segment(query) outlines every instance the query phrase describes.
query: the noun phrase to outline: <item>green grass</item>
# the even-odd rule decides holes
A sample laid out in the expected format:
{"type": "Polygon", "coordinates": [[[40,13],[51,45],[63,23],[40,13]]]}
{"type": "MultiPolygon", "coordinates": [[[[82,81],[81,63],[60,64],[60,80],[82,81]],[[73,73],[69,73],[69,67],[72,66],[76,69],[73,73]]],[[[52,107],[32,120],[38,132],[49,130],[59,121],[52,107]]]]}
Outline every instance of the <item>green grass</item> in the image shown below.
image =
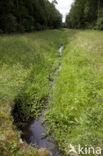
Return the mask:
{"type": "Polygon", "coordinates": [[[28,34],[16,35],[5,35],[0,37],[0,155],[6,156],[19,155],[25,155],[26,156],[37,155],[37,151],[30,147],[25,144],[21,145],[19,142],[19,137],[20,133],[15,130],[13,124],[12,125],[13,119],[17,125],[17,126],[21,126],[33,117],[37,118],[44,104],[45,100],[49,93],[50,87],[50,82],[53,78],[53,74],[58,66],[60,60],[58,51],[60,44],[65,42],[65,32],[60,30],[48,30],[43,32],[37,32],[28,34]],[[11,110],[13,112],[14,120],[11,114],[11,110]]]}
{"type": "Polygon", "coordinates": [[[68,145],[71,144],[77,147],[79,143],[84,147],[85,145],[97,147],[103,147],[103,112],[103,49],[103,32],[95,31],[69,30],[65,30],[49,30],[41,32],[37,32],[28,34],[16,35],[5,35],[0,37],[0,156],[10,156],[14,155],[37,156],[37,150],[30,147],[24,143],[20,144],[19,140],[20,134],[14,127],[12,123],[14,120],[17,126],[22,126],[29,120],[33,117],[37,118],[39,115],[43,107],[45,107],[45,101],[49,93],[50,95],[50,106],[45,115],[45,120],[47,120],[48,130],[53,132],[55,140],[58,144],[59,148],[63,153],[63,156],[67,154],[69,149],[68,145]],[[51,89],[50,81],[53,80],[54,71],[57,69],[60,62],[62,66],[62,70],[58,72],[55,83],[53,88],[51,89]],[[59,55],[58,50],[61,43],[65,45],[62,57],[60,59],[59,55]],[[11,116],[11,112],[13,112],[13,117],[11,116]]]}
{"type": "Polygon", "coordinates": [[[90,146],[99,147],[103,148],[103,32],[96,31],[68,30],[66,32],[68,37],[66,47],[63,52],[63,56],[61,60],[62,64],[62,70],[58,73],[55,84],[50,94],[51,98],[50,105],[51,109],[46,112],[46,119],[51,132],[52,131],[57,142],[60,150],[64,152],[63,156],[67,154],[69,150],[69,144],[73,144],[76,148],[79,144],[83,147],[86,145],[90,146]]]}

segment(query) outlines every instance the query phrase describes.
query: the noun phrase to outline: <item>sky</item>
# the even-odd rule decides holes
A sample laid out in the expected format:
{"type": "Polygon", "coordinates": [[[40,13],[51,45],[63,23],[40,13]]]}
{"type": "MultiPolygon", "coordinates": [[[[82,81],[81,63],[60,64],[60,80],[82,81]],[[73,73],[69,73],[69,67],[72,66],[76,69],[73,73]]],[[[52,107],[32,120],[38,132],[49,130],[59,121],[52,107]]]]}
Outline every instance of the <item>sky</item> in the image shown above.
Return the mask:
{"type": "MultiPolygon", "coordinates": [[[[56,4],[56,7],[61,13],[63,17],[63,23],[65,20],[65,18],[71,7],[71,5],[73,2],[73,0],[57,0],[58,4],[57,6],[56,4]]],[[[48,1],[52,2],[52,0],[50,0],[48,1]]]]}

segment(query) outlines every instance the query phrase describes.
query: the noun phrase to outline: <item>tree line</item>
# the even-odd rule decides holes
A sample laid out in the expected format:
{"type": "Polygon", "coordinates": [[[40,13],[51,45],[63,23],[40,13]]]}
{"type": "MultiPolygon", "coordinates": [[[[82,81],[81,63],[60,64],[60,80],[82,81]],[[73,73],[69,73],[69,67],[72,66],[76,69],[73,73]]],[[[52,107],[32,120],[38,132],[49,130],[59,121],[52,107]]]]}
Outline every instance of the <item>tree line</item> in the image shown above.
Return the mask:
{"type": "Polygon", "coordinates": [[[62,16],[59,11],[55,8],[55,4],[53,4],[57,1],[53,1],[51,4],[48,0],[0,0],[0,33],[4,33],[21,32],[28,32],[36,30],[43,30],[49,28],[57,28],[61,26],[62,22],[62,16]]]}
{"type": "Polygon", "coordinates": [[[74,0],[74,4],[73,2],[71,9],[66,18],[66,26],[70,28],[74,28],[78,29],[83,28],[94,28],[103,30],[103,0],[74,0]]]}

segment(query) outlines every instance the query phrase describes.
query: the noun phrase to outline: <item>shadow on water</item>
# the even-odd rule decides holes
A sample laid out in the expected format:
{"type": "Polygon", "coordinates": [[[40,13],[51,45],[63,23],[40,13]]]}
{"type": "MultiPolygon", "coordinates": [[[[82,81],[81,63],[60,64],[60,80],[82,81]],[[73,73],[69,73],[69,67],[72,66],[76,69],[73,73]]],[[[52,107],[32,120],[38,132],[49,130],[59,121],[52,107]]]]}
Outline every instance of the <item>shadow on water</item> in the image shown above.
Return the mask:
{"type": "MultiPolygon", "coordinates": [[[[32,146],[38,148],[36,149],[44,148],[49,149],[47,150],[51,152],[53,156],[60,156],[59,150],[58,149],[52,136],[51,135],[49,140],[47,134],[46,136],[47,130],[47,129],[45,125],[45,124],[42,123],[42,120],[44,117],[45,110],[43,110],[41,115],[38,120],[33,120],[30,122],[28,124],[25,128],[22,129],[23,133],[22,136],[21,136],[23,140],[27,140],[25,141],[32,146]]],[[[58,68],[55,72],[54,75],[54,79],[51,83],[51,88],[53,88],[55,81],[58,71],[62,70],[61,69],[61,65],[60,64],[58,68]]],[[[61,45],[59,50],[60,56],[62,55],[63,47],[63,45],[61,45]]],[[[50,100],[50,96],[48,96],[47,100],[48,104],[50,100]]]]}
{"type": "Polygon", "coordinates": [[[46,134],[47,130],[43,124],[42,125],[42,120],[44,113],[44,111],[41,117],[40,115],[40,118],[37,120],[36,121],[34,120],[29,123],[27,127],[25,127],[24,131],[23,129],[23,134],[22,139],[25,139],[28,144],[32,144],[30,145],[37,148],[37,149],[44,148],[49,149],[47,150],[51,152],[53,156],[59,156],[59,152],[57,147],[56,146],[54,141],[52,137],[50,140],[49,140],[46,135],[45,132],[46,134]]]}

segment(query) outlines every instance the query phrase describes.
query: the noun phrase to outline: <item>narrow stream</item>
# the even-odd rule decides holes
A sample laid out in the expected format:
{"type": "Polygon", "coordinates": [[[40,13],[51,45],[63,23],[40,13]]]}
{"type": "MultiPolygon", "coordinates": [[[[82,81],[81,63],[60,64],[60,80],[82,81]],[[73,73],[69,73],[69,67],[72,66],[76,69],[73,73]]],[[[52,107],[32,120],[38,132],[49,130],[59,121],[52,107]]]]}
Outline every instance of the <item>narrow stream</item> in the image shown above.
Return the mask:
{"type": "MultiPolygon", "coordinates": [[[[45,148],[52,153],[53,156],[60,156],[58,148],[57,148],[53,138],[51,136],[51,139],[49,140],[46,135],[47,130],[45,126],[42,122],[42,120],[44,116],[45,110],[43,110],[41,115],[38,120],[35,120],[35,119],[28,123],[28,125],[23,129],[23,133],[22,138],[24,141],[25,139],[27,143],[34,147],[39,148],[37,149],[44,148],[45,148]]],[[[56,78],[58,71],[62,70],[61,69],[61,65],[60,64],[58,68],[55,72],[54,75],[54,79],[51,83],[51,88],[53,88],[56,78]]],[[[63,45],[61,45],[59,50],[60,56],[62,55],[63,47],[63,45]]],[[[50,98],[48,95],[47,101],[49,104],[50,98]]]]}

